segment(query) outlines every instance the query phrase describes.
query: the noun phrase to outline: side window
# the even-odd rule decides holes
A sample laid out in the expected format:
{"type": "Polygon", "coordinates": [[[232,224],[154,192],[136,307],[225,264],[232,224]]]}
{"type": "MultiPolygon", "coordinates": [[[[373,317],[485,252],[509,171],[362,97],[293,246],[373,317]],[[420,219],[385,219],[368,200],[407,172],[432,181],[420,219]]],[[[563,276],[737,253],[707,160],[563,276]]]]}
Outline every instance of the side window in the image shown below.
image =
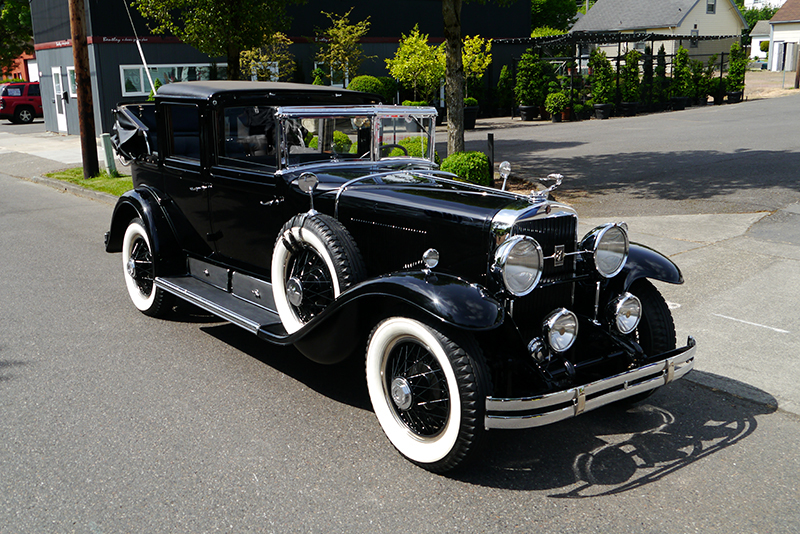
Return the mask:
{"type": "Polygon", "coordinates": [[[169,105],[165,107],[169,126],[169,151],[168,156],[190,159],[199,161],[201,151],[199,109],[193,105],[169,105]]]}
{"type": "Polygon", "coordinates": [[[261,106],[226,107],[221,115],[220,137],[218,150],[219,156],[219,164],[228,166],[273,172],[276,166],[277,160],[276,140],[277,136],[274,108],[261,106]]]}
{"type": "Polygon", "coordinates": [[[30,84],[28,90],[28,96],[40,96],[40,88],[38,84],[30,84]]]}
{"type": "Polygon", "coordinates": [[[707,6],[707,14],[715,14],[716,10],[716,0],[707,0],[706,4],[707,6]]]}

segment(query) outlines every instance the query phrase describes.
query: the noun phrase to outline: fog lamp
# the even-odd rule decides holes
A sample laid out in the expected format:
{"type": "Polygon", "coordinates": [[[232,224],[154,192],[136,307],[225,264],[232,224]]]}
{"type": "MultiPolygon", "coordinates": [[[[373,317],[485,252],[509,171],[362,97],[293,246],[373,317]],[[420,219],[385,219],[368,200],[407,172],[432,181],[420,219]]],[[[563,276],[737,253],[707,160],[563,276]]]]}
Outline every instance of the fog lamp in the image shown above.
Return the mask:
{"type": "Polygon", "coordinates": [[[551,313],[545,320],[543,326],[544,336],[553,352],[561,353],[567,351],[573,344],[576,338],[578,330],[578,320],[576,315],[572,312],[564,308],[560,308],[551,313]]]}
{"type": "Polygon", "coordinates": [[[619,296],[610,303],[610,311],[611,317],[618,331],[623,334],[628,334],[634,331],[638,325],[642,314],[642,308],[641,301],[633,294],[626,292],[619,296]]]}

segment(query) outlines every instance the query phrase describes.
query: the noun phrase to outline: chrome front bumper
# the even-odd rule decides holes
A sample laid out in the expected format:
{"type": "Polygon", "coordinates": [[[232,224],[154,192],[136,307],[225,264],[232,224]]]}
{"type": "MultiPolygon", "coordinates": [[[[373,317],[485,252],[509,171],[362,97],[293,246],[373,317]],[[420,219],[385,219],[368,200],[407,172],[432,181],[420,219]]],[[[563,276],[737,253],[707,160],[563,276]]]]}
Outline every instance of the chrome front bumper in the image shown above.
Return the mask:
{"type": "Polygon", "coordinates": [[[683,376],[693,369],[696,343],[690,336],[686,346],[665,354],[665,359],[598,381],[565,390],[534,397],[520,398],[503,398],[487,397],[485,424],[486,429],[517,429],[543,426],[576,416],[582,413],[659,387],[683,376]]]}

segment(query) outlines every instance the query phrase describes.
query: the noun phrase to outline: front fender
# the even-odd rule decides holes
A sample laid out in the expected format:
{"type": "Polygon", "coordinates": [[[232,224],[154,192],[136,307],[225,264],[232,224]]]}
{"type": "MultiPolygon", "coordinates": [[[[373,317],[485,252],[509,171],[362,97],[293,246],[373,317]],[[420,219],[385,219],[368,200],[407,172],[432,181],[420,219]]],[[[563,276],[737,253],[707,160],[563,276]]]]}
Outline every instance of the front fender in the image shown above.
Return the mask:
{"type": "Polygon", "coordinates": [[[483,288],[451,275],[416,272],[398,272],[365,281],[350,288],[322,313],[294,334],[286,336],[266,328],[259,330],[259,337],[282,344],[292,344],[306,356],[319,363],[337,363],[347,357],[357,346],[365,341],[369,330],[378,319],[394,314],[412,313],[430,318],[434,323],[441,322],[454,328],[475,331],[491,330],[500,326],[505,318],[505,309],[483,288]]]}
{"type": "Polygon", "coordinates": [[[674,284],[682,284],[684,280],[681,271],[674,262],[659,252],[641,244],[631,243],[628,258],[625,266],[621,273],[614,280],[614,285],[618,285],[622,291],[627,291],[636,280],[643,278],[648,278],[674,284]]]}

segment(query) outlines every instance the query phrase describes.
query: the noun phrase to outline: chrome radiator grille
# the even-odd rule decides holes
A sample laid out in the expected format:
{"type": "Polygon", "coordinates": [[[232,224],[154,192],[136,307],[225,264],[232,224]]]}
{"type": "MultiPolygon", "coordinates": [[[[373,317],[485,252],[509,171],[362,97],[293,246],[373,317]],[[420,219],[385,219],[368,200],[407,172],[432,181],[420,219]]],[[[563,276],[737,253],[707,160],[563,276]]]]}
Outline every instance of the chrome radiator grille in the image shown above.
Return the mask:
{"type": "MultiPolygon", "coordinates": [[[[543,274],[538,287],[528,295],[514,301],[513,318],[523,334],[529,337],[540,335],[543,318],[555,309],[561,307],[571,308],[573,304],[573,283],[569,282],[576,270],[576,256],[565,255],[562,265],[556,266],[553,258],[545,260],[543,274]]],[[[513,234],[531,236],[539,243],[546,258],[554,255],[556,246],[562,245],[566,255],[577,250],[577,218],[573,216],[556,217],[525,220],[514,225],[513,234]]]]}
{"type": "MultiPolygon", "coordinates": [[[[542,248],[545,258],[554,256],[556,246],[563,245],[565,254],[575,252],[577,248],[577,218],[573,216],[561,216],[559,217],[533,219],[519,222],[514,226],[513,233],[517,235],[524,235],[534,238],[542,248]]],[[[557,266],[553,259],[546,259],[544,263],[544,270],[540,284],[546,284],[556,281],[570,278],[575,271],[576,256],[564,256],[563,265],[557,266]]]]}

